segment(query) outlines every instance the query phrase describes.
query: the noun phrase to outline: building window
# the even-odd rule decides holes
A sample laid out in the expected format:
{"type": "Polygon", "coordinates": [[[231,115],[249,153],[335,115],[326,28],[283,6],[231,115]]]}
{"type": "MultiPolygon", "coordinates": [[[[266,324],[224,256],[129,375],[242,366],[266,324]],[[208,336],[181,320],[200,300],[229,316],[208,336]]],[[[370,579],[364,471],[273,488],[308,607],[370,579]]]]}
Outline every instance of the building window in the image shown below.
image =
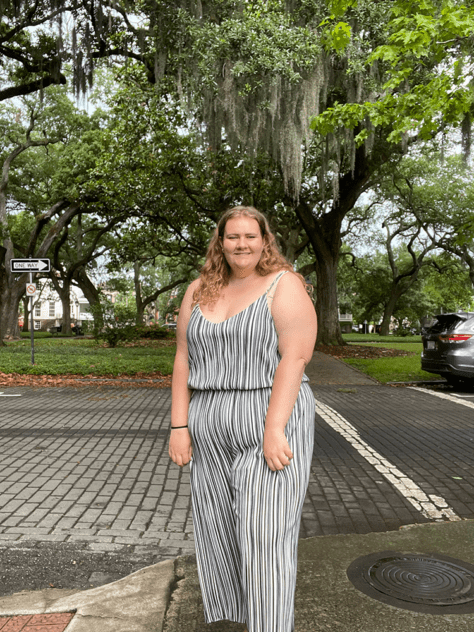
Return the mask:
{"type": "Polygon", "coordinates": [[[34,329],[37,330],[41,329],[41,322],[39,321],[35,321],[34,324],[34,329]]]}
{"type": "Polygon", "coordinates": [[[55,317],[55,302],[53,301],[49,301],[49,317],[55,317]]]}
{"type": "Polygon", "coordinates": [[[41,317],[41,302],[37,302],[35,305],[34,316],[37,317],[41,317]]]}

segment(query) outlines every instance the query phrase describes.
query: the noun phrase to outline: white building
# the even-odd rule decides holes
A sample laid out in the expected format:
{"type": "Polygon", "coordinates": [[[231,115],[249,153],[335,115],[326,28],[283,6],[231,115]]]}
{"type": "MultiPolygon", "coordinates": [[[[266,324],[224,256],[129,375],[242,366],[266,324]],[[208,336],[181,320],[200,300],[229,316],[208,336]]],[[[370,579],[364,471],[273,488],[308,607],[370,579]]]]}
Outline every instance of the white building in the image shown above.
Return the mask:
{"type": "MultiPolygon", "coordinates": [[[[57,293],[48,279],[37,284],[37,294],[34,298],[33,303],[33,308],[34,330],[46,331],[61,324],[63,315],[63,309],[62,304],[57,293]]],[[[75,287],[71,287],[70,298],[70,307],[71,323],[80,326],[84,324],[84,321],[92,321],[93,318],[89,308],[89,303],[79,288],[75,287]]]]}

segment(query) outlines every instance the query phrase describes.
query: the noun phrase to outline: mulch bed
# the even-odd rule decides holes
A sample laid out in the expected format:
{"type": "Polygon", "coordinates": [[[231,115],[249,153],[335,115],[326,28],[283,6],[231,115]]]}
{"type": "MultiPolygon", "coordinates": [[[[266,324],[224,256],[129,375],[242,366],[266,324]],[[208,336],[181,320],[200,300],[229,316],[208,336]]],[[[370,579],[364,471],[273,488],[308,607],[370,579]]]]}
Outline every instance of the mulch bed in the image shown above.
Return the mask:
{"type": "Polygon", "coordinates": [[[101,386],[110,386],[124,388],[171,388],[171,376],[166,376],[158,372],[150,373],[138,373],[133,376],[122,376],[106,375],[102,376],[58,375],[53,376],[47,375],[34,375],[6,374],[0,372],[0,389],[4,387],[68,387],[101,386]]]}
{"type": "Polygon", "coordinates": [[[367,359],[402,356],[418,355],[416,353],[397,349],[378,347],[374,347],[363,345],[351,345],[337,346],[317,345],[316,350],[335,357],[342,359],[348,358],[367,359]]]}

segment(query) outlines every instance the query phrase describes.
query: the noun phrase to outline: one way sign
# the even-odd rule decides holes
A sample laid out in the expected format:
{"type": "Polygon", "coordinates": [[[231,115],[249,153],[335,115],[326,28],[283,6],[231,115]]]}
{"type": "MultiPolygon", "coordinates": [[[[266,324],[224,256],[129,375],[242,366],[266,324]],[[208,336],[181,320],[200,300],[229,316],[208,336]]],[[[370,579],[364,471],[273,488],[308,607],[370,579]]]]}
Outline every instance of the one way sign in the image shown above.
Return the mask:
{"type": "Polygon", "coordinates": [[[11,272],[50,272],[50,260],[45,258],[43,259],[35,259],[11,259],[11,272]]]}

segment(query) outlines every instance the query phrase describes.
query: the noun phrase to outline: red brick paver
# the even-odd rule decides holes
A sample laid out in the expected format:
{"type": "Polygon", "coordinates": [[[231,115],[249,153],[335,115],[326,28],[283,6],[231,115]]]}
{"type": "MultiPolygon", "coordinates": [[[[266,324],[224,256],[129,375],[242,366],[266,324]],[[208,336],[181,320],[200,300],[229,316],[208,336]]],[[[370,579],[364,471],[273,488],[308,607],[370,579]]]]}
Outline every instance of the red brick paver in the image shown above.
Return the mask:
{"type": "Polygon", "coordinates": [[[74,615],[74,613],[54,613],[50,614],[24,615],[4,616],[0,616],[0,632],[64,632],[74,615]]]}

